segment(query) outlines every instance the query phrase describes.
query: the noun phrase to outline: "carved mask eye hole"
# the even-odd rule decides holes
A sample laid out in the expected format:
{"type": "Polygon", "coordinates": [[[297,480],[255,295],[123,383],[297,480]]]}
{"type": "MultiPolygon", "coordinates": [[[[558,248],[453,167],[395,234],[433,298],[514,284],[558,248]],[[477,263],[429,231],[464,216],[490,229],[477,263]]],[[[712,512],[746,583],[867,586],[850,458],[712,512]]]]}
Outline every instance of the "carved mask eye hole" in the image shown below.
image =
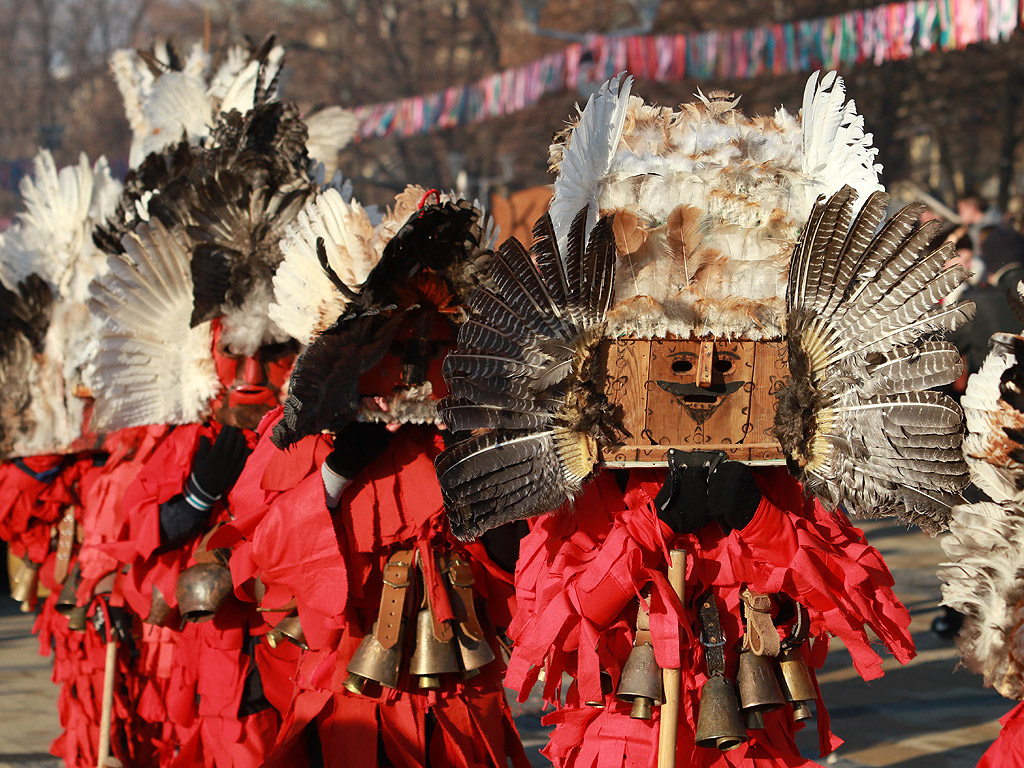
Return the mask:
{"type": "Polygon", "coordinates": [[[674,361],[671,366],[674,373],[687,373],[693,370],[694,364],[692,360],[687,358],[679,358],[674,361]]]}
{"type": "Polygon", "coordinates": [[[713,369],[719,373],[728,373],[732,371],[734,366],[734,361],[729,358],[716,358],[713,363],[713,369]]]}

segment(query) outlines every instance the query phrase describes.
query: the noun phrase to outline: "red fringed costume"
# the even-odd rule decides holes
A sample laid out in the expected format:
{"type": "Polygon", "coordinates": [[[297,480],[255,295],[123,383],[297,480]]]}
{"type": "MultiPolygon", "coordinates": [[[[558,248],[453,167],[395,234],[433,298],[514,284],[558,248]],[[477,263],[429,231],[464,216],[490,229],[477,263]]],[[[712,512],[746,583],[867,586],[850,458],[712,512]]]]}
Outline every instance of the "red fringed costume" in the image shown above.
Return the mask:
{"type": "MultiPolygon", "coordinates": [[[[145,625],[141,664],[147,676],[139,701],[140,717],[153,724],[171,722],[172,732],[162,734],[161,765],[253,768],[260,765],[267,747],[276,736],[280,720],[277,712],[265,702],[250,713],[242,707],[247,679],[255,670],[250,627],[261,623],[252,606],[228,599],[209,622],[187,623],[180,632],[173,629],[179,620],[175,592],[179,575],[186,567],[211,558],[202,536],[169,551],[161,551],[160,505],[181,493],[201,437],[214,441],[221,427],[215,422],[205,425],[177,426],[157,449],[124,495],[124,528],[120,542],[104,549],[107,553],[132,565],[125,582],[125,597],[132,610],[141,617],[149,617],[155,586],[172,611],[164,626],[145,625]]],[[[218,500],[210,515],[208,529],[231,518],[228,505],[218,500]]],[[[247,432],[250,445],[255,441],[255,433],[247,432]]]]}
{"type": "MultiPolygon", "coordinates": [[[[657,757],[658,715],[649,721],[629,719],[630,706],[613,694],[632,644],[639,597],[649,598],[652,643],[659,666],[682,668],[682,688],[676,764],[702,766],[805,765],[792,739],[795,730],[789,706],[764,714],[765,730],[751,730],[749,740],[728,752],[694,745],[701,689],[707,675],[696,610],[709,589],[717,599],[726,642],[726,678],[735,679],[738,643],[743,635],[739,610],[741,588],[785,596],[806,606],[810,620],[810,642],[801,646],[808,666],[819,669],[827,653],[829,635],[839,636],[849,650],[859,673],[868,681],[882,674],[880,659],[870,647],[864,626],[870,626],[901,663],[914,657],[908,613],[892,592],[892,578],[881,556],[840,513],[828,513],[818,503],[804,500],[797,482],[782,468],[754,471],[764,499],[746,528],[724,535],[717,524],[706,525],[694,534],[676,536],[658,518],[651,502],[664,481],[664,470],[633,470],[624,494],[608,471],[593,480],[570,513],[555,513],[537,519],[522,545],[516,574],[517,614],[509,631],[514,647],[506,682],[524,700],[544,669],[544,699],[556,709],[543,722],[556,725],[545,753],[556,766],[654,766],[657,757]],[[681,608],[665,577],[669,547],[686,550],[686,604],[681,608]],[[563,671],[576,679],[559,704],[563,671]],[[602,690],[602,670],[611,678],[602,690]]],[[[819,693],[817,709],[820,748],[823,755],[838,747],[819,693]]]]}
{"type": "MultiPolygon", "coordinates": [[[[333,444],[328,435],[309,436],[282,452],[267,438],[259,440],[231,499],[251,498],[258,488],[263,501],[244,504],[251,512],[218,532],[217,546],[244,537],[230,561],[238,594],[250,594],[256,576],[265,590],[261,605],[287,609],[263,614],[272,625],[295,604],[308,650],[302,651],[294,677],[294,689],[272,764],[288,765],[287,747],[303,740],[306,727],[315,724],[326,766],[391,764],[403,768],[430,765],[466,768],[528,764],[501,687],[502,662],[497,658],[466,679],[459,673],[441,674],[438,690],[421,690],[403,662],[396,689],[368,681],[360,695],[345,688],[349,663],[379,614],[385,567],[394,552],[405,550],[421,564],[435,622],[465,626],[465,613],[453,603],[449,574],[438,568],[439,555],[459,555],[471,564],[473,602],[488,644],[498,654],[494,628],[509,626],[514,598],[510,576],[492,563],[481,544],[458,545],[449,535],[432,460],[442,448],[441,435],[433,426],[405,425],[396,433],[387,451],[358,475],[345,490],[334,514],[326,505],[321,465],[333,444]]],[[[418,568],[410,568],[404,616],[404,638],[398,645],[409,658],[420,600],[418,568]]],[[[261,423],[260,433],[268,433],[280,418],[275,412],[261,423]]]]}

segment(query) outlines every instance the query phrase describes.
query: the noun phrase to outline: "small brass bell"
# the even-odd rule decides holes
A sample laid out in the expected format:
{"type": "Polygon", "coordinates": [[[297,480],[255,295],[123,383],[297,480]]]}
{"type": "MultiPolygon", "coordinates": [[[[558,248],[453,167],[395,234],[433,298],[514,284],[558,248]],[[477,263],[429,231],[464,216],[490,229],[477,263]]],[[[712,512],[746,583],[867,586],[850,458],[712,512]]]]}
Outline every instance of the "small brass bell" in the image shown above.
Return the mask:
{"type": "Polygon", "coordinates": [[[624,666],[617,691],[618,698],[632,703],[630,718],[647,720],[653,717],[653,705],[661,705],[664,700],[661,671],[655,660],[653,648],[650,642],[644,642],[633,646],[624,666]]]}
{"type": "Polygon", "coordinates": [[[276,648],[280,641],[288,641],[296,645],[303,650],[308,650],[308,648],[298,615],[296,613],[293,615],[289,615],[282,619],[267,635],[267,639],[268,643],[272,648],[276,648]]]}
{"type": "Polygon", "coordinates": [[[57,612],[63,615],[68,615],[77,607],[77,590],[81,580],[81,573],[77,563],[66,577],[54,607],[57,612]]]}
{"type": "Polygon", "coordinates": [[[764,719],[761,711],[754,709],[745,709],[743,715],[745,727],[747,731],[754,730],[764,730],[765,726],[764,719]]]}
{"type": "Polygon", "coordinates": [[[75,605],[71,610],[67,612],[69,629],[78,632],[85,632],[87,625],[87,606],[79,606],[75,605]]]}
{"type": "Polygon", "coordinates": [[[812,718],[813,714],[808,701],[796,701],[792,703],[793,714],[792,712],[792,718],[794,722],[801,722],[812,718]]]}
{"type": "Polygon", "coordinates": [[[232,580],[230,570],[225,566],[215,562],[197,564],[185,569],[179,574],[176,589],[176,596],[182,617],[186,622],[198,622],[211,620],[221,604],[232,592],[232,580]]]}
{"type": "Polygon", "coordinates": [[[809,719],[813,716],[808,703],[817,699],[817,693],[812,676],[805,663],[799,646],[783,647],[778,658],[779,673],[778,677],[785,699],[793,706],[793,721],[798,722],[809,719]]]}
{"type": "Polygon", "coordinates": [[[703,685],[700,698],[698,720],[695,736],[695,743],[699,746],[727,751],[736,748],[748,737],[739,710],[736,694],[731,682],[719,675],[713,675],[703,685]]]}
{"type": "Polygon", "coordinates": [[[495,654],[486,637],[476,640],[465,633],[460,626],[455,625],[455,639],[461,661],[461,666],[467,676],[478,674],[478,670],[495,659],[495,654]]]}
{"type": "Polygon", "coordinates": [[[143,621],[145,623],[157,626],[162,626],[166,621],[172,611],[156,584],[153,584],[151,594],[151,605],[149,613],[143,621]]]}
{"type": "Polygon", "coordinates": [[[419,677],[419,688],[440,688],[439,674],[460,672],[455,648],[451,642],[440,640],[435,636],[433,615],[429,606],[425,604],[417,614],[415,650],[410,661],[409,672],[419,677]]]}
{"type": "Polygon", "coordinates": [[[736,675],[741,705],[744,710],[754,709],[763,712],[778,708],[786,702],[776,677],[774,659],[771,657],[758,655],[746,648],[740,651],[738,667],[736,675]]]}
{"type": "Polygon", "coordinates": [[[40,566],[28,560],[23,560],[19,569],[14,577],[11,592],[11,597],[20,603],[22,612],[30,612],[37,596],[40,566]]]}
{"type": "Polygon", "coordinates": [[[804,661],[801,651],[799,647],[789,647],[782,650],[778,658],[778,663],[782,689],[787,701],[807,701],[816,700],[817,694],[812,676],[804,661]]]}
{"type": "Polygon", "coordinates": [[[375,622],[371,631],[364,637],[349,663],[347,669],[349,675],[343,684],[350,693],[362,694],[367,681],[371,680],[389,688],[397,688],[401,658],[401,651],[404,626],[400,628],[397,642],[390,648],[383,647],[377,638],[377,623],[375,622]]]}

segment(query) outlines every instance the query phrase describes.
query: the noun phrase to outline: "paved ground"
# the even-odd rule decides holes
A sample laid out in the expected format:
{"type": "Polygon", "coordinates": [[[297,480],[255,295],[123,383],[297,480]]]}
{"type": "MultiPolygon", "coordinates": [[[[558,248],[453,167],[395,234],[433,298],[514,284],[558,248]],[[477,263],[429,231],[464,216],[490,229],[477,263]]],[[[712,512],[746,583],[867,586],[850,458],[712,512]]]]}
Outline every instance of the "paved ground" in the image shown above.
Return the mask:
{"type": "MultiPolygon", "coordinates": [[[[918,657],[905,668],[888,659],[886,677],[867,685],[854,673],[845,650],[836,643],[819,679],[831,712],[834,731],[847,741],[837,754],[821,762],[837,768],[889,767],[910,768],[967,768],[975,763],[998,733],[998,720],[1012,704],[981,685],[980,678],[957,668],[955,646],[936,637],[928,630],[932,619],[938,612],[939,586],[934,572],[942,556],[937,540],[884,523],[865,524],[869,540],[883,552],[895,576],[897,592],[911,610],[918,657]]],[[[56,714],[56,689],[49,681],[49,661],[37,655],[37,641],[29,635],[31,617],[19,613],[9,598],[0,597],[0,768],[54,768],[60,764],[47,754],[48,744],[59,732],[56,714]]],[[[517,720],[536,766],[548,764],[538,753],[546,738],[535,702],[525,704],[517,720]]],[[[816,740],[811,728],[800,739],[806,755],[814,758],[816,740]]]]}

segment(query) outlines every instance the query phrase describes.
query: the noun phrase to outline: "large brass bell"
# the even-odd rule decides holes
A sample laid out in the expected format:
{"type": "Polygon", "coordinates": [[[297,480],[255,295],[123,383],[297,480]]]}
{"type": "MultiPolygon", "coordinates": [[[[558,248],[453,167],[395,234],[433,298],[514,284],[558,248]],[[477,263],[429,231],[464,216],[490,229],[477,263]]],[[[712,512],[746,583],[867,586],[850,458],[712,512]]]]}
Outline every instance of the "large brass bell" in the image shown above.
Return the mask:
{"type": "Polygon", "coordinates": [[[495,659],[494,651],[484,636],[478,640],[471,637],[456,623],[455,630],[455,639],[461,661],[461,666],[467,677],[478,674],[478,670],[495,659]]]}
{"type": "Polygon", "coordinates": [[[215,562],[207,562],[191,566],[180,573],[176,587],[176,596],[182,617],[186,622],[200,622],[212,619],[220,605],[232,593],[232,580],[230,570],[225,566],[215,562]]]}
{"type": "Polygon", "coordinates": [[[748,649],[744,649],[740,652],[736,677],[742,709],[763,712],[775,709],[785,704],[785,699],[776,677],[773,657],[759,655],[748,649]]]}
{"type": "Polygon", "coordinates": [[[783,648],[778,658],[779,679],[784,697],[793,707],[793,719],[798,722],[813,717],[808,703],[817,699],[817,694],[813,679],[810,672],[805,663],[799,646],[783,648]]]}
{"type": "Polygon", "coordinates": [[[638,610],[634,643],[622,672],[617,691],[617,697],[632,704],[630,718],[648,720],[653,717],[653,706],[662,704],[664,700],[661,670],[655,660],[649,625],[649,615],[642,601],[638,610]]]}
{"type": "Polygon", "coordinates": [[[392,648],[383,647],[377,638],[377,623],[375,622],[370,632],[364,637],[348,665],[347,669],[349,675],[342,685],[351,693],[361,694],[368,680],[374,681],[388,688],[397,688],[401,657],[402,637],[404,633],[404,626],[400,628],[398,640],[392,648]]]}
{"type": "Polygon", "coordinates": [[[77,607],[77,591],[81,581],[81,572],[77,563],[66,577],[54,607],[57,612],[63,615],[68,615],[77,607]]]}
{"type": "Polygon", "coordinates": [[[308,650],[308,648],[297,612],[295,612],[282,619],[271,631],[267,633],[267,639],[268,643],[272,648],[276,648],[279,643],[285,641],[291,642],[304,650],[308,650]]]}
{"type": "Polygon", "coordinates": [[[730,681],[719,675],[712,675],[703,685],[700,698],[698,720],[695,736],[695,743],[699,746],[727,751],[738,747],[747,737],[743,721],[740,714],[736,694],[730,681]]]}
{"type": "Polygon", "coordinates": [[[14,577],[11,592],[12,598],[20,603],[22,612],[30,612],[38,592],[39,572],[41,566],[26,559],[22,561],[21,565],[14,577]]]}
{"type": "Polygon", "coordinates": [[[68,626],[72,631],[85,632],[87,625],[87,606],[79,606],[75,605],[67,614],[68,618],[68,626]]]}
{"type": "Polygon", "coordinates": [[[166,621],[172,611],[156,584],[153,584],[151,592],[151,605],[149,613],[143,621],[148,624],[158,626],[162,626],[166,621]]]}
{"type": "Polygon", "coordinates": [[[410,661],[409,672],[419,678],[418,684],[420,688],[440,688],[439,674],[459,672],[459,663],[455,648],[450,641],[438,639],[434,630],[434,619],[429,603],[425,600],[423,606],[417,614],[415,650],[410,661]]]}

